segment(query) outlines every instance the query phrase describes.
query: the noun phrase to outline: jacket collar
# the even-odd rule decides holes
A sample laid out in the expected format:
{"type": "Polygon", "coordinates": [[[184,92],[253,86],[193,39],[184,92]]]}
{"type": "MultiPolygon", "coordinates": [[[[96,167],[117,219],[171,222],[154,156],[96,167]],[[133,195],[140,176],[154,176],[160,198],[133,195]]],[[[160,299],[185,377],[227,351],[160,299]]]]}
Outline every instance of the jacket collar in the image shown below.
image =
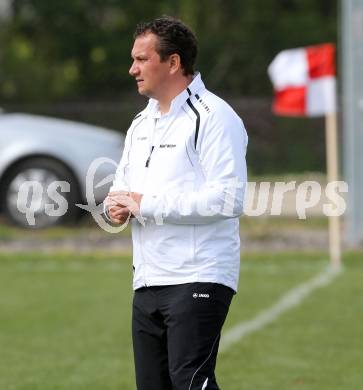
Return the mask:
{"type": "MultiPolygon", "coordinates": [[[[173,99],[171,103],[169,112],[165,115],[172,115],[177,113],[181,107],[186,102],[190,95],[195,95],[201,90],[206,88],[202,80],[199,72],[196,72],[193,77],[192,81],[185,90],[184,90],[173,99]]],[[[159,105],[157,100],[150,98],[148,104],[146,108],[146,114],[152,118],[160,118],[161,116],[159,109],[159,105]]]]}

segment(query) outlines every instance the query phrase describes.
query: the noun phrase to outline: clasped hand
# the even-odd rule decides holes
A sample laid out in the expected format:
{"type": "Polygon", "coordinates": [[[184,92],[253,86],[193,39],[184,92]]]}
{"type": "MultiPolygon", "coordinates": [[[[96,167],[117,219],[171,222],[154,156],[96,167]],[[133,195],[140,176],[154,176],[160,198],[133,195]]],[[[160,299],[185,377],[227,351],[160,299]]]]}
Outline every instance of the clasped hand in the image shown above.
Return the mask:
{"type": "Polygon", "coordinates": [[[108,209],[108,213],[110,218],[113,223],[118,224],[124,224],[129,218],[136,217],[140,215],[140,205],[142,197],[142,194],[134,192],[118,191],[109,192],[105,200],[105,204],[108,209]]]}

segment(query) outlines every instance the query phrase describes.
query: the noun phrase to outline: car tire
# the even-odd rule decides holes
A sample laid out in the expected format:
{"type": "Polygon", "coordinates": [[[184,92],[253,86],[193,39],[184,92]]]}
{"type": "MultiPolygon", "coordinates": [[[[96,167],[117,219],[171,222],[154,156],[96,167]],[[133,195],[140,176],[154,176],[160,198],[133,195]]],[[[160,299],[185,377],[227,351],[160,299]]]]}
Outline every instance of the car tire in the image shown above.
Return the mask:
{"type": "Polygon", "coordinates": [[[5,217],[10,221],[15,224],[25,228],[44,228],[68,222],[74,221],[79,215],[79,209],[76,205],[80,197],[79,186],[73,175],[67,167],[59,161],[53,159],[40,157],[25,160],[15,165],[8,170],[1,184],[0,200],[5,217]]]}

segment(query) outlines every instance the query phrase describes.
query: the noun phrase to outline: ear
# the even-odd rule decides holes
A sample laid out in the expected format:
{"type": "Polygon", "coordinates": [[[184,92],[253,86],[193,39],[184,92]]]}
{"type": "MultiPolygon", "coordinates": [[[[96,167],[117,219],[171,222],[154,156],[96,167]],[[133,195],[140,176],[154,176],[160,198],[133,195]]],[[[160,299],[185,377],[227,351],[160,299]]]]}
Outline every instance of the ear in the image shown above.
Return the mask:
{"type": "Polygon", "coordinates": [[[177,73],[181,68],[181,63],[179,54],[175,54],[177,53],[170,55],[169,59],[170,69],[170,73],[173,74],[177,73]]]}

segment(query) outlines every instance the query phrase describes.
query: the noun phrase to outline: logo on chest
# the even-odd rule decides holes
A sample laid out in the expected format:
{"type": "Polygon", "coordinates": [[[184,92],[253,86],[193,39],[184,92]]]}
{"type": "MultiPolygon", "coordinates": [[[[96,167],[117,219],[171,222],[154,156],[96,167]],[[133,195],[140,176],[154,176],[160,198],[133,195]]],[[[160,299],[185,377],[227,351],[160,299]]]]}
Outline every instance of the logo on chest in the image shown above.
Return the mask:
{"type": "Polygon", "coordinates": [[[162,149],[163,148],[175,148],[176,146],[176,144],[160,144],[160,148],[162,149]]]}

